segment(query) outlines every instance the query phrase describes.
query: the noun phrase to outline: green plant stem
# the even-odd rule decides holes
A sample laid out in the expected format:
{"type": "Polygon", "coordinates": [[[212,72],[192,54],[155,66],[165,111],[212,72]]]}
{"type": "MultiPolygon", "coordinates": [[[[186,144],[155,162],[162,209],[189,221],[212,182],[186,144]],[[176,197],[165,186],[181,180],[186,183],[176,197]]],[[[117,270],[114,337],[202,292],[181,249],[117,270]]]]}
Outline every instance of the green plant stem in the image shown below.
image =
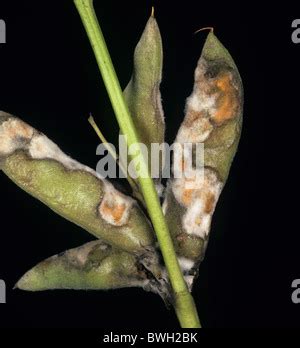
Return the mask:
{"type": "MultiPolygon", "coordinates": [[[[149,215],[153,224],[164,260],[166,268],[169,274],[170,282],[174,292],[175,306],[175,310],[180,323],[183,328],[200,328],[200,323],[196,307],[192,296],[189,292],[179,265],[173,243],[163,214],[158,196],[152,179],[149,174],[149,170],[145,158],[139,161],[140,170],[139,183],[143,194],[149,215]]],[[[127,146],[139,143],[138,136],[127,106],[115,71],[99,24],[94,9],[92,0],[73,0],[76,6],[90,41],[106,88],[114,111],[121,130],[127,137],[127,146]]]]}

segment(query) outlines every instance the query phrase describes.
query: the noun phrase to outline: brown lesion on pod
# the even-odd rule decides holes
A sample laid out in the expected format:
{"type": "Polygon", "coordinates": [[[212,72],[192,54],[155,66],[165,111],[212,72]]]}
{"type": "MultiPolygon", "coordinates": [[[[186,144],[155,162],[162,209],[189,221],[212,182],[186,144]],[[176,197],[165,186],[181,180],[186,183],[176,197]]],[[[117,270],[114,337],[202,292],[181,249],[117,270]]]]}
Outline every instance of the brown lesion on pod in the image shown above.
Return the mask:
{"type": "Polygon", "coordinates": [[[104,186],[104,195],[98,208],[98,211],[103,220],[108,223],[115,226],[122,226],[126,225],[130,217],[130,212],[132,208],[134,201],[129,197],[124,195],[118,191],[110,184],[106,183],[104,186]]]}
{"type": "Polygon", "coordinates": [[[240,115],[242,102],[241,93],[241,88],[239,78],[233,68],[221,60],[213,61],[209,61],[202,57],[199,62],[195,74],[195,82],[193,94],[190,98],[190,103],[188,103],[187,114],[187,119],[184,124],[190,119],[203,118],[208,118],[214,126],[220,126],[229,120],[234,118],[240,115]],[[197,103],[197,97],[198,98],[199,106],[197,103]]]}
{"type": "Polygon", "coordinates": [[[217,102],[217,107],[215,112],[211,118],[214,123],[218,126],[222,125],[225,122],[238,116],[240,112],[240,103],[239,92],[234,81],[232,73],[228,71],[225,71],[218,76],[215,80],[214,83],[216,87],[218,95],[217,102]]]}

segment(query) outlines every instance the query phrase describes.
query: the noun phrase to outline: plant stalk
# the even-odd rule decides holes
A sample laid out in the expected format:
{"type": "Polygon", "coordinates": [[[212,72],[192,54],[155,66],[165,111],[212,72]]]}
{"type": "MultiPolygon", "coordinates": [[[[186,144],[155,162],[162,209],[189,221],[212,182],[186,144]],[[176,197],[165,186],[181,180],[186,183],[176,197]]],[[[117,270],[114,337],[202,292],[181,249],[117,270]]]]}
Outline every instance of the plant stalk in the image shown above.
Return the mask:
{"type": "MultiPolygon", "coordinates": [[[[118,165],[121,170],[126,177],[128,182],[130,185],[134,194],[138,193],[138,186],[134,180],[129,176],[127,171],[122,164],[118,159],[118,155],[108,142],[99,128],[96,123],[92,115],[88,118],[88,121],[91,125],[95,132],[106,148],[109,153],[118,165]]],[[[138,198],[143,200],[143,197],[136,197],[138,198]]]]}
{"type": "MultiPolygon", "coordinates": [[[[197,311],[193,297],[189,292],[178,262],[172,239],[170,235],[168,227],[164,217],[154,183],[150,175],[148,166],[146,160],[140,156],[138,157],[143,159],[139,163],[139,183],[147,207],[148,213],[152,222],[160,247],[169,276],[170,282],[174,292],[174,300],[175,310],[182,328],[200,328],[200,323],[197,311]]],[[[138,135],[128,109],[112,62],[99,24],[95,13],[92,0],[73,0],[76,6],[90,41],[107,91],[114,111],[121,130],[127,137],[127,146],[139,143],[138,135]]]]}

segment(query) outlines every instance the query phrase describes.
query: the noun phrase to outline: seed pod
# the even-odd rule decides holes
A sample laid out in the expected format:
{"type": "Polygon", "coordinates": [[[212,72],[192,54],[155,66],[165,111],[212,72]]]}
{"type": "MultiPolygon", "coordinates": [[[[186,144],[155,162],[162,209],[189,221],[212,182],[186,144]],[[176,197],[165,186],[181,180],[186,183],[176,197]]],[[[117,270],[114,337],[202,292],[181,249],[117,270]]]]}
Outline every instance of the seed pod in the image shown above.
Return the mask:
{"type": "Polygon", "coordinates": [[[96,172],[72,159],[66,155],[50,140],[46,136],[19,119],[5,113],[0,112],[0,150],[1,168],[5,174],[21,188],[45,204],[57,213],[72,222],[80,226],[95,236],[102,239],[112,245],[129,252],[149,257],[148,253],[154,253],[152,245],[154,241],[153,232],[149,222],[139,207],[133,199],[119,192],[107,181],[102,179],[96,172]]]}
{"type": "Polygon", "coordinates": [[[164,203],[164,209],[172,234],[181,265],[186,275],[187,281],[191,287],[200,262],[203,259],[208,239],[212,216],[219,196],[227,178],[232,161],[237,149],[241,131],[243,100],[243,92],[242,83],[237,68],[230,55],[212,32],[208,36],[195,72],[195,80],[192,94],[187,100],[184,120],[180,128],[175,142],[180,144],[193,143],[204,143],[204,167],[203,176],[198,173],[200,169],[193,151],[184,152],[183,158],[174,156],[174,170],[181,168],[192,158],[194,178],[174,178],[169,182],[166,199],[164,203]]]}
{"type": "Polygon", "coordinates": [[[147,146],[150,160],[151,147],[151,143],[156,143],[160,144],[164,142],[165,128],[165,123],[161,101],[160,86],[162,75],[163,53],[160,32],[154,16],[151,16],[148,21],[141,37],[135,49],[134,56],[134,65],[132,77],[124,92],[124,95],[139,136],[140,141],[147,146]]]}
{"type": "Polygon", "coordinates": [[[137,257],[126,252],[118,250],[99,240],[88,243],[82,246],[51,257],[41,262],[25,274],[17,283],[15,287],[22,290],[33,291],[39,291],[55,289],[96,290],[104,290],[128,287],[141,287],[148,291],[151,291],[159,294],[165,299],[169,296],[167,286],[163,283],[159,283],[153,276],[139,261],[137,257]]]}

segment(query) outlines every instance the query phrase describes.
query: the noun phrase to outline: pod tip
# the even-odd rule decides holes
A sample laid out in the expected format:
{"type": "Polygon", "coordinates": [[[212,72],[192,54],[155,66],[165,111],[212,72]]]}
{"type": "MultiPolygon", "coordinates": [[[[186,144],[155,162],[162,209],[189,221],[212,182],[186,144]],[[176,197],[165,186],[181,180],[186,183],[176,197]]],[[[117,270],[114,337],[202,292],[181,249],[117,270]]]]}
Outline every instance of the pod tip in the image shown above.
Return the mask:
{"type": "Polygon", "coordinates": [[[152,6],[151,11],[151,17],[154,17],[154,12],[155,14],[154,7],[155,6],[152,6]]]}

